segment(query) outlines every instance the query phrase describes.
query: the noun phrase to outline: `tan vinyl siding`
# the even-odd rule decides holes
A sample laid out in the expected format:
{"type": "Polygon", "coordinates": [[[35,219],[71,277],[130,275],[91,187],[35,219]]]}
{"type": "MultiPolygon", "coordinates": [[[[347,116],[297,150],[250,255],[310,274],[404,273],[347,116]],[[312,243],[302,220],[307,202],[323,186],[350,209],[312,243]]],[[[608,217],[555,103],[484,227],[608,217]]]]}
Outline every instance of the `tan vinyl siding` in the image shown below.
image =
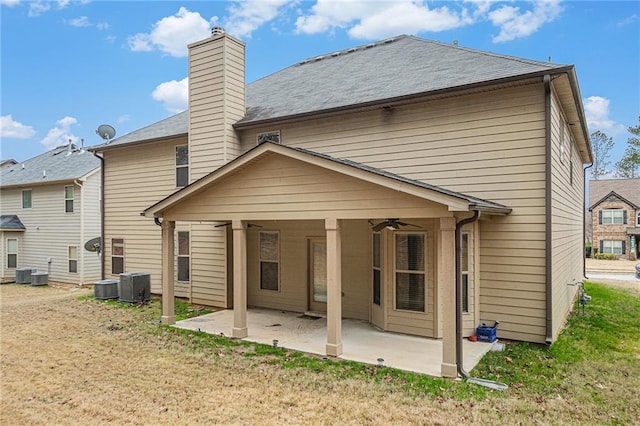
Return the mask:
{"type": "Polygon", "coordinates": [[[584,203],[583,196],[584,184],[582,164],[578,154],[577,148],[571,136],[570,128],[564,117],[559,103],[556,97],[552,96],[551,126],[552,134],[552,180],[551,184],[552,196],[552,274],[553,338],[557,337],[567,315],[572,306],[572,302],[578,288],[567,284],[583,279],[583,258],[584,254],[583,227],[583,210],[584,203]],[[560,139],[562,134],[561,127],[564,127],[564,135],[566,142],[565,160],[561,162],[560,153],[560,139]],[[570,163],[573,167],[573,183],[570,182],[570,163]]]}
{"type": "Polygon", "coordinates": [[[244,44],[226,35],[221,37],[216,37],[191,45],[189,51],[189,137],[190,181],[192,182],[207,174],[236,157],[239,153],[236,133],[231,126],[245,115],[244,60],[244,44]]]}
{"type": "Polygon", "coordinates": [[[89,252],[84,249],[84,243],[89,240],[101,236],[101,208],[100,204],[101,190],[101,171],[98,169],[92,174],[88,176],[82,186],[81,203],[82,217],[84,230],[83,243],[79,248],[78,252],[79,258],[79,272],[82,271],[85,282],[94,282],[101,279],[101,260],[99,255],[93,252],[89,252]]]}
{"type": "Polygon", "coordinates": [[[191,284],[190,295],[192,302],[225,308],[230,307],[228,296],[227,272],[225,248],[226,244],[226,231],[225,227],[215,228],[213,223],[191,223],[191,284]]]}
{"type": "MultiPolygon", "coordinates": [[[[19,242],[18,267],[30,267],[49,274],[49,280],[72,284],[79,284],[90,283],[100,278],[99,270],[94,267],[100,263],[97,257],[85,256],[84,260],[90,270],[98,271],[93,275],[86,275],[83,280],[80,273],[82,265],[78,264],[78,273],[69,273],[68,268],[68,246],[78,247],[78,256],[84,249],[84,237],[81,233],[81,199],[79,186],[71,181],[66,183],[19,188],[1,189],[2,207],[2,214],[17,214],[27,229],[22,235],[19,242]],[[69,213],[65,212],[65,186],[74,186],[74,211],[69,213]],[[21,189],[32,189],[32,209],[22,209],[21,189]]],[[[5,233],[5,240],[9,234],[5,233]]]]}
{"type": "Polygon", "coordinates": [[[256,134],[278,127],[284,143],[348,159],[442,187],[504,204],[513,209],[509,216],[481,220],[480,291],[481,322],[493,323],[494,319],[501,322],[499,336],[506,338],[543,342],[545,337],[545,306],[538,303],[545,292],[545,137],[544,92],[542,82],[520,86],[397,106],[387,113],[381,108],[296,123],[271,124],[262,128],[244,130],[242,144],[247,149],[255,145],[256,134]],[[530,303],[531,307],[525,310],[511,308],[516,305],[530,303]]]}

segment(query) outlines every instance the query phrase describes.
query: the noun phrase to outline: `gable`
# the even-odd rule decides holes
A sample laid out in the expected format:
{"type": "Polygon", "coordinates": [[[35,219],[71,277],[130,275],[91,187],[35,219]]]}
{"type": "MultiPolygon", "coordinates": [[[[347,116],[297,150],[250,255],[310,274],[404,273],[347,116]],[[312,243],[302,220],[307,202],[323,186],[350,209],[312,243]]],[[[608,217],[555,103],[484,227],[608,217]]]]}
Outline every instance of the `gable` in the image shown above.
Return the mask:
{"type": "Polygon", "coordinates": [[[377,185],[366,181],[294,159],[271,153],[256,161],[245,164],[242,168],[163,212],[162,216],[169,220],[224,220],[243,219],[247,220],[268,219],[292,220],[301,219],[319,219],[331,217],[350,219],[382,218],[391,216],[412,217],[436,217],[451,216],[447,206],[377,185]]]}
{"type": "Polygon", "coordinates": [[[624,207],[627,207],[631,209],[640,209],[640,207],[613,191],[611,192],[599,200],[594,203],[589,209],[591,211],[595,209],[601,204],[615,202],[624,204],[624,207]]]}

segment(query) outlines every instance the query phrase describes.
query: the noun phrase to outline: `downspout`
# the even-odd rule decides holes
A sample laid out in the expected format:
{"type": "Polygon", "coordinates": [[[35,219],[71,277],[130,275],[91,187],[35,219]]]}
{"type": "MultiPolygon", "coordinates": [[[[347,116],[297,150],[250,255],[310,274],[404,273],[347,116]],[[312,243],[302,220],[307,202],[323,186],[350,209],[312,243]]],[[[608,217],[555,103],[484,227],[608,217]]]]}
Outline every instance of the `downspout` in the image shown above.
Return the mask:
{"type": "Polygon", "coordinates": [[[548,74],[543,76],[545,103],[545,266],[545,283],[546,295],[545,299],[546,305],[546,337],[545,342],[550,345],[553,340],[552,303],[552,257],[552,240],[551,236],[552,230],[552,169],[551,165],[552,159],[551,122],[551,76],[548,74]]]}
{"type": "Polygon", "coordinates": [[[74,180],[74,184],[78,186],[80,190],[80,243],[81,243],[78,247],[77,259],[80,264],[80,280],[79,285],[84,285],[84,251],[81,247],[83,246],[85,239],[85,217],[84,194],[84,189],[82,181],[74,180]]]}
{"type": "MultiPolygon", "coordinates": [[[[583,168],[583,185],[587,186],[586,185],[587,180],[586,179],[587,170],[593,166],[593,162],[587,166],[583,168]]],[[[583,278],[586,278],[586,253],[584,253],[583,260],[583,278]]],[[[586,235],[586,214],[583,214],[583,239],[586,235]]],[[[586,189],[583,192],[583,208],[586,208],[586,189]]],[[[593,246],[591,252],[593,254],[593,246]]],[[[590,219],[593,221],[593,218],[590,219]]],[[[584,251],[584,246],[583,249],[584,251]]]]}
{"type": "Polygon", "coordinates": [[[104,198],[105,188],[105,174],[104,159],[101,155],[100,157],[96,152],[92,152],[93,155],[100,160],[101,165],[101,169],[100,198],[101,199],[100,204],[101,230],[100,234],[101,240],[100,248],[101,266],[101,280],[105,280],[105,255],[104,257],[105,249],[105,208],[104,210],[105,202],[104,198]]]}
{"type": "Polygon", "coordinates": [[[458,373],[467,380],[471,376],[464,370],[463,361],[463,335],[462,290],[462,254],[461,245],[462,229],[464,225],[475,222],[480,218],[480,210],[474,210],[473,216],[462,220],[456,223],[455,234],[455,254],[456,258],[455,265],[455,289],[456,329],[456,364],[458,373]]]}

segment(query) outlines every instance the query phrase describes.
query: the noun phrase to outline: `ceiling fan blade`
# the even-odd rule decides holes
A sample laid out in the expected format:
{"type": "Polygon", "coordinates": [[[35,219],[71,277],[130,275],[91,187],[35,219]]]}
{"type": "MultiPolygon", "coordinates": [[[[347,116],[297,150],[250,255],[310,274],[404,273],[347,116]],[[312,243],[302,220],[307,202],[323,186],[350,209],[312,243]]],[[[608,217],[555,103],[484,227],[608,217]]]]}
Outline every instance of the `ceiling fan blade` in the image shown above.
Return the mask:
{"type": "Polygon", "coordinates": [[[374,232],[378,232],[385,228],[387,225],[388,227],[388,222],[386,221],[385,221],[378,223],[379,224],[373,226],[372,229],[374,232]]]}
{"type": "Polygon", "coordinates": [[[219,225],[214,225],[215,228],[226,227],[231,225],[233,223],[229,222],[224,222],[226,223],[217,224],[219,225]]]}
{"type": "Polygon", "coordinates": [[[398,225],[403,226],[410,226],[418,228],[424,228],[421,226],[409,223],[401,222],[397,222],[398,225]]]}

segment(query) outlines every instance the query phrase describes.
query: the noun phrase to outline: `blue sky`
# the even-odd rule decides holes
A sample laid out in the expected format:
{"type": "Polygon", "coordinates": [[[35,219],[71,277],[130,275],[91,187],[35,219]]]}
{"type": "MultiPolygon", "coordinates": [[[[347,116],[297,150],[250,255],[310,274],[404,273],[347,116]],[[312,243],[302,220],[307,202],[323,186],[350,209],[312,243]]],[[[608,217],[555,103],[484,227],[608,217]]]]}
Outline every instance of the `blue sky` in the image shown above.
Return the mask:
{"type": "Polygon", "coordinates": [[[448,43],[458,40],[460,46],[544,61],[575,65],[590,131],[600,130],[613,137],[616,144],[611,156],[612,163],[619,159],[626,145],[628,125],[637,125],[640,111],[640,1],[458,1],[454,2],[411,0],[382,1],[268,0],[234,2],[116,1],[36,1],[0,0],[1,26],[1,80],[0,116],[1,158],[25,160],[71,139],[78,144],[83,137],[87,146],[102,142],[95,132],[99,124],[107,123],[115,127],[119,136],[167,117],[186,108],[187,44],[207,37],[211,26],[220,25],[247,44],[246,79],[250,82],[309,57],[401,34],[411,34],[448,43]]]}

